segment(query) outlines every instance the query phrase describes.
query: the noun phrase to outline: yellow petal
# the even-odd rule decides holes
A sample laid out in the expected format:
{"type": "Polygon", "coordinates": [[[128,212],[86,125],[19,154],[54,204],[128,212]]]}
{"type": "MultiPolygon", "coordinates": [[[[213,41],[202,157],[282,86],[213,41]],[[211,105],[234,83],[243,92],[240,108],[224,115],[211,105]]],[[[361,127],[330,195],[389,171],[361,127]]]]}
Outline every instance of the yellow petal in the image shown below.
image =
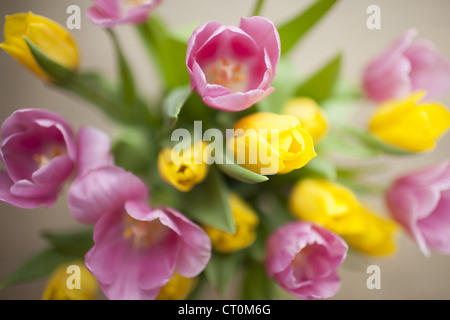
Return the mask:
{"type": "Polygon", "coordinates": [[[25,36],[47,55],[56,62],[69,68],[74,70],[78,68],[79,60],[79,53],[75,41],[64,28],[52,20],[30,13],[20,13],[12,15],[6,17],[4,29],[5,41],[0,46],[4,50],[20,63],[40,77],[48,81],[52,81],[40,68],[35,60],[24,39],[25,36]]]}
{"type": "Polygon", "coordinates": [[[442,105],[435,103],[419,104],[421,98],[423,98],[424,92],[419,92],[402,101],[390,101],[380,106],[380,107],[374,115],[369,126],[369,130],[376,136],[382,140],[388,143],[401,148],[415,152],[419,152],[432,150],[440,137],[447,131],[450,126],[450,112],[442,105]]]}
{"type": "Polygon", "coordinates": [[[237,195],[232,192],[229,197],[230,206],[232,211],[234,220],[236,224],[236,231],[234,234],[230,234],[209,226],[203,226],[203,228],[210,238],[213,248],[217,251],[224,253],[231,253],[248,247],[253,243],[256,238],[256,229],[259,224],[259,220],[258,216],[250,206],[237,195]]]}

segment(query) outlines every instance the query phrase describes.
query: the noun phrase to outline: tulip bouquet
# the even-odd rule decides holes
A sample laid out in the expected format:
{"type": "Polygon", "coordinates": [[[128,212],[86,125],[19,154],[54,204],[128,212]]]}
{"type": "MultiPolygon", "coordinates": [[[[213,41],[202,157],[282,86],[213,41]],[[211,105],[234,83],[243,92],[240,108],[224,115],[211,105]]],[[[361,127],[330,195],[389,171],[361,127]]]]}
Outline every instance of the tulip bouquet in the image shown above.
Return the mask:
{"type": "Polygon", "coordinates": [[[335,4],[337,0],[318,0],[279,26],[261,15],[264,1],[258,0],[250,16],[241,19],[239,26],[225,25],[218,21],[206,21],[184,37],[173,32],[157,14],[159,0],[94,0],[86,16],[111,38],[117,59],[118,82],[96,72],[79,70],[79,47],[66,29],[48,18],[30,12],[7,15],[4,26],[5,39],[0,47],[49,85],[88,102],[109,118],[115,137],[86,124],[77,130],[60,114],[36,108],[18,110],[2,121],[0,155],[3,168],[0,172],[0,201],[25,209],[53,206],[67,186],[68,207],[73,218],[85,226],[73,232],[44,232],[49,247],[27,261],[0,283],[5,286],[44,277],[49,278],[43,299],[97,299],[99,287],[107,299],[192,299],[200,297],[205,287],[223,293],[235,277],[239,277],[239,299],[274,299],[281,289],[300,299],[332,298],[339,290],[341,283],[338,270],[348,255],[383,256],[394,253],[396,232],[407,232],[426,256],[431,250],[450,255],[450,161],[399,178],[390,186],[378,191],[360,181],[361,168],[339,165],[335,154],[365,159],[383,155],[404,157],[434,150],[438,140],[450,127],[450,112],[436,100],[450,87],[450,62],[427,40],[413,40],[417,32],[412,28],[368,65],[360,86],[347,85],[339,75],[343,55],[338,54],[306,79],[297,79],[289,53],[335,4]],[[157,70],[163,91],[160,98],[149,101],[137,89],[131,67],[114,28],[125,23],[135,28],[157,70]],[[370,102],[373,114],[363,125],[354,121],[345,106],[356,101],[370,102]],[[365,192],[386,198],[387,214],[376,213],[358,197],[365,192]],[[79,279],[71,278],[71,267],[79,267],[79,279]]]}

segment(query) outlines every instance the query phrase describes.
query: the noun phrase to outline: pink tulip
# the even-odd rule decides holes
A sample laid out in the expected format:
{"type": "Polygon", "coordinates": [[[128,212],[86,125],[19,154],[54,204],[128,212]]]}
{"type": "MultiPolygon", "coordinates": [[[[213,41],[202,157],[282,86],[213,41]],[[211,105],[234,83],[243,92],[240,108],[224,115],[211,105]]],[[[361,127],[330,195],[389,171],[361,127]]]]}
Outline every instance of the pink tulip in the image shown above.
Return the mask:
{"type": "Polygon", "coordinates": [[[429,247],[443,254],[450,254],[450,161],[445,161],[416,173],[407,175],[396,180],[388,191],[386,196],[388,205],[392,215],[395,220],[402,225],[419,246],[424,255],[429,256],[430,254],[429,247]]]}
{"type": "Polygon", "coordinates": [[[348,246],[340,237],[324,228],[305,222],[293,222],[279,228],[269,237],[266,248],[266,258],[265,260],[267,275],[272,278],[284,289],[299,298],[304,299],[318,299],[329,298],[335,295],[338,291],[341,283],[336,271],[346,257],[348,246]]]}
{"type": "Polygon", "coordinates": [[[76,161],[76,147],[72,130],[66,120],[59,115],[48,111],[35,109],[22,109],[15,112],[5,120],[1,128],[2,141],[0,147],[0,158],[6,170],[0,171],[0,200],[14,206],[25,208],[35,208],[41,206],[51,207],[55,202],[62,187],[73,171],[76,161]]]}
{"type": "Polygon", "coordinates": [[[450,61],[437,51],[436,47],[429,41],[422,39],[417,40],[413,42],[413,38],[417,35],[417,31],[413,29],[409,30],[387,50],[370,63],[365,72],[363,82],[366,93],[369,98],[375,101],[379,102],[390,99],[399,98],[403,98],[418,90],[424,90],[428,92],[428,98],[435,99],[443,95],[450,88],[450,61]]]}
{"type": "Polygon", "coordinates": [[[125,300],[155,299],[160,290],[172,277],[175,271],[185,277],[194,277],[203,271],[210,258],[211,250],[210,239],[203,230],[180,213],[170,208],[153,209],[148,206],[147,191],[144,184],[135,176],[118,167],[111,166],[89,171],[73,184],[69,192],[69,208],[81,222],[95,222],[94,233],[94,246],[86,255],[85,260],[87,268],[97,279],[107,298],[125,300]]]}
{"type": "Polygon", "coordinates": [[[161,0],[93,0],[94,6],[90,7],[87,12],[88,18],[95,24],[101,27],[110,28],[122,24],[137,24],[145,22],[148,18],[150,12],[155,6],[159,4],[161,0]]]}
{"type": "Polygon", "coordinates": [[[191,81],[191,88],[196,90],[206,104],[216,109],[228,111],[240,111],[248,108],[274,91],[270,85],[276,73],[276,69],[280,56],[280,41],[277,29],[271,21],[262,17],[241,18],[240,27],[226,26],[216,21],[207,22],[196,29],[191,36],[188,43],[186,62],[191,81]]]}

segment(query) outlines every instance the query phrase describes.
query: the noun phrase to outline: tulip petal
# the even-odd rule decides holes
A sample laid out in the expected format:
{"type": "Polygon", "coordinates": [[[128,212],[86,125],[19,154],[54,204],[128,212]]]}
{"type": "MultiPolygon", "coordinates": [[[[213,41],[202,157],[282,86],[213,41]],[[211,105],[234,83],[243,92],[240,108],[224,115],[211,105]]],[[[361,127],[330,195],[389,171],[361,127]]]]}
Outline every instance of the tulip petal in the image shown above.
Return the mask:
{"type": "Polygon", "coordinates": [[[268,55],[272,67],[273,65],[273,76],[276,72],[276,67],[280,58],[280,52],[281,48],[280,39],[278,32],[274,24],[269,20],[263,17],[256,16],[258,17],[242,18],[241,17],[240,28],[252,37],[256,43],[257,43],[262,47],[264,47],[268,55]]]}
{"type": "Polygon", "coordinates": [[[410,62],[412,67],[410,75],[412,83],[412,90],[418,90],[425,89],[427,92],[427,99],[436,99],[443,95],[450,88],[450,62],[447,58],[440,54],[432,43],[423,39],[421,39],[414,42],[404,53],[410,62]]]}
{"type": "Polygon", "coordinates": [[[0,201],[4,202],[10,205],[22,208],[29,209],[33,209],[37,208],[41,206],[49,207],[53,206],[56,201],[57,196],[53,194],[47,197],[39,198],[23,198],[12,193],[11,189],[13,185],[13,181],[9,177],[6,171],[0,171],[0,201]]]}
{"type": "Polygon", "coordinates": [[[136,199],[147,199],[148,193],[146,186],[141,180],[132,174],[118,167],[105,167],[94,171],[91,171],[75,180],[68,191],[68,203],[73,217],[80,222],[90,224],[94,224],[102,214],[106,214],[117,210],[123,208],[125,201],[136,199]]]}
{"type": "Polygon", "coordinates": [[[179,274],[185,277],[189,278],[197,276],[202,271],[203,271],[210,259],[211,255],[211,242],[208,236],[200,227],[196,225],[176,210],[167,207],[163,210],[173,217],[172,218],[176,223],[180,231],[180,250],[176,264],[176,269],[179,274]]]}
{"type": "Polygon", "coordinates": [[[79,131],[78,136],[78,174],[82,175],[88,171],[100,168],[101,167],[113,165],[113,158],[110,152],[110,147],[111,143],[108,135],[100,130],[90,127],[83,126],[79,131]]]}

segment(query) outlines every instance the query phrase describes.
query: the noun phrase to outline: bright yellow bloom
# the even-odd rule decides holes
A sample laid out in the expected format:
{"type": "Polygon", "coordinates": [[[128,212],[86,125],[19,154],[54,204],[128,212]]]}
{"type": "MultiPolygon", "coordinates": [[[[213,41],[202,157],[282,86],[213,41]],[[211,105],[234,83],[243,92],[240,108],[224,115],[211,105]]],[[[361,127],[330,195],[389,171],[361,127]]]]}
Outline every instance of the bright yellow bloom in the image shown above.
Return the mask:
{"type": "Polygon", "coordinates": [[[217,251],[224,253],[229,253],[237,251],[250,246],[256,238],[256,229],[259,224],[259,219],[257,215],[250,206],[243,201],[240,197],[235,194],[231,193],[229,197],[230,204],[236,226],[236,232],[232,234],[227,233],[209,226],[204,226],[204,230],[209,236],[211,240],[213,248],[217,251]]]}
{"type": "Polygon", "coordinates": [[[202,182],[206,178],[209,168],[203,155],[203,152],[207,144],[203,142],[198,142],[185,150],[181,150],[179,154],[177,150],[168,147],[163,149],[160,153],[158,159],[158,168],[160,175],[163,179],[165,181],[181,191],[185,192],[189,191],[197,184],[202,182]]]}
{"type": "Polygon", "coordinates": [[[75,41],[64,28],[55,22],[44,17],[28,13],[22,13],[6,16],[5,21],[4,32],[5,42],[1,43],[0,47],[23,65],[36,74],[46,80],[50,80],[46,73],[39,67],[27,45],[23,37],[25,36],[53,60],[58,63],[68,68],[73,70],[77,69],[79,62],[79,53],[75,41]]]}
{"type": "Polygon", "coordinates": [[[384,103],[377,110],[369,126],[369,130],[376,136],[384,141],[400,148],[415,152],[420,152],[430,150],[434,148],[437,140],[447,131],[450,126],[450,112],[442,105],[435,103],[419,103],[426,93],[422,91],[414,94],[402,101],[395,100],[384,103]]]}
{"type": "Polygon", "coordinates": [[[300,120],[302,128],[306,130],[310,134],[312,138],[315,143],[321,139],[326,133],[328,129],[328,121],[325,113],[320,107],[313,99],[307,98],[294,98],[289,100],[283,110],[283,114],[291,115],[296,117],[300,120]]]}
{"type": "Polygon", "coordinates": [[[99,288],[97,280],[94,277],[86,268],[83,262],[75,262],[72,264],[63,264],[56,269],[50,277],[42,298],[44,300],[95,300],[97,297],[99,288]]]}
{"type": "Polygon", "coordinates": [[[314,222],[340,235],[351,247],[365,253],[373,255],[386,255],[392,253],[395,248],[392,237],[395,229],[392,222],[385,220],[370,212],[360,204],[358,200],[352,192],[339,184],[322,179],[303,179],[296,184],[290,196],[290,211],[297,218],[314,222]]]}
{"type": "Polygon", "coordinates": [[[346,242],[352,247],[362,252],[372,255],[389,255],[395,251],[395,245],[392,240],[394,233],[397,229],[395,224],[391,221],[385,220],[367,211],[361,214],[366,223],[366,229],[362,234],[347,235],[345,238],[346,242]]]}
{"type": "Polygon", "coordinates": [[[197,278],[185,278],[176,272],[171,279],[160,291],[156,299],[157,300],[185,300],[194,288],[197,282],[197,278]]]}
{"type": "Polygon", "coordinates": [[[312,139],[308,132],[302,128],[299,120],[293,116],[262,112],[252,114],[238,121],[234,127],[234,137],[228,141],[228,147],[232,152],[238,164],[249,170],[263,175],[282,174],[287,173],[304,166],[312,159],[316,156],[312,139]]]}

